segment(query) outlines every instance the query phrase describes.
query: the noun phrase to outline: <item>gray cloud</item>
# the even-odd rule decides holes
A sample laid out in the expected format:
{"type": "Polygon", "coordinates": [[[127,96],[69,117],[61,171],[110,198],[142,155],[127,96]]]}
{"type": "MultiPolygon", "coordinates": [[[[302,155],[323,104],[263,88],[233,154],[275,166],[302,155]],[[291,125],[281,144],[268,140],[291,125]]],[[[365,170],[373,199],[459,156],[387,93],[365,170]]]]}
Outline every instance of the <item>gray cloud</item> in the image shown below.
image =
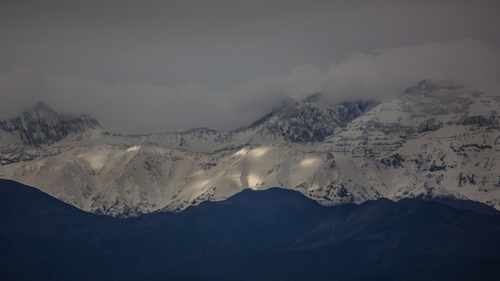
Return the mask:
{"type": "Polygon", "coordinates": [[[316,91],[326,92],[333,100],[356,98],[385,98],[424,78],[453,79],[486,91],[497,93],[499,39],[496,28],[500,24],[497,1],[188,1],[181,1],[25,1],[2,1],[0,8],[0,35],[5,43],[0,54],[0,116],[12,115],[37,100],[43,100],[60,110],[93,114],[108,127],[116,131],[141,132],[179,129],[200,126],[228,129],[247,124],[287,97],[300,97],[316,91]]]}
{"type": "Polygon", "coordinates": [[[462,84],[468,87],[487,92],[493,95],[500,95],[498,77],[500,77],[500,53],[496,50],[479,41],[467,40],[442,43],[431,43],[423,45],[380,50],[372,54],[357,54],[348,59],[333,66],[327,71],[325,81],[323,85],[323,90],[339,100],[351,97],[372,97],[382,99],[402,92],[405,88],[422,79],[451,80],[462,84]]]}

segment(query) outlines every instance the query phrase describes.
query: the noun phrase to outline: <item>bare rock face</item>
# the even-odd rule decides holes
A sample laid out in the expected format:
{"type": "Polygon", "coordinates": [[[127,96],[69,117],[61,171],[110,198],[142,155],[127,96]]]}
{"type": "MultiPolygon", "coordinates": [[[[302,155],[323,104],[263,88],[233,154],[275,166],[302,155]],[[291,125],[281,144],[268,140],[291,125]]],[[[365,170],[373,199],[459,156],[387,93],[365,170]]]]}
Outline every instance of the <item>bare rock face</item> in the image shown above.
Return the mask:
{"type": "Polygon", "coordinates": [[[373,101],[363,101],[363,100],[333,104],[328,104],[328,101],[320,94],[314,94],[300,101],[291,103],[273,112],[250,127],[257,128],[262,131],[262,134],[270,134],[284,138],[287,142],[296,143],[314,143],[321,142],[330,137],[339,129],[345,127],[348,123],[364,113],[377,104],[373,101]]]}
{"type": "Polygon", "coordinates": [[[49,145],[59,141],[71,134],[77,134],[89,129],[96,129],[101,127],[98,121],[90,116],[84,115],[77,116],[60,114],[41,102],[37,102],[34,107],[27,111],[23,112],[20,116],[4,121],[0,121],[0,129],[6,133],[10,133],[18,136],[24,145],[33,146],[49,145]]]}
{"type": "Polygon", "coordinates": [[[223,200],[248,188],[256,190],[279,187],[296,190],[324,205],[355,203],[382,198],[397,200],[405,198],[457,198],[483,202],[500,210],[500,132],[499,125],[500,99],[453,83],[424,80],[392,99],[381,103],[370,101],[354,101],[331,104],[318,93],[303,100],[291,102],[275,110],[249,126],[233,131],[223,132],[202,128],[181,132],[141,135],[121,135],[104,131],[96,120],[87,116],[71,116],[58,113],[41,104],[15,118],[0,122],[0,177],[15,180],[34,186],[85,211],[116,216],[131,216],[162,210],[178,211],[205,201],[223,200]]]}

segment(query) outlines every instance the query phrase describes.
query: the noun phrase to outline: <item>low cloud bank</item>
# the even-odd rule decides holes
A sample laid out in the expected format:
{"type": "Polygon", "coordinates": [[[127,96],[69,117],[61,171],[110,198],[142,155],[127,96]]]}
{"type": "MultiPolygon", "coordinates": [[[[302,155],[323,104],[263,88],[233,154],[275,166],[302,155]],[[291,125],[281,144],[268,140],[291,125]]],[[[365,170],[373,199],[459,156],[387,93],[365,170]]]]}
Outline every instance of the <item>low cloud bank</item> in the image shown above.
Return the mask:
{"type": "Polygon", "coordinates": [[[16,69],[0,76],[0,93],[2,101],[0,105],[0,117],[4,118],[14,114],[38,100],[44,101],[61,111],[90,113],[100,119],[105,126],[115,131],[134,133],[181,129],[204,126],[222,129],[230,129],[247,124],[264,114],[286,99],[293,98],[299,99],[316,92],[324,92],[333,102],[352,99],[387,99],[402,92],[406,88],[423,79],[452,80],[478,90],[484,91],[492,95],[499,95],[500,56],[498,51],[480,41],[465,40],[445,43],[433,43],[422,45],[380,50],[356,54],[323,68],[312,65],[297,66],[285,74],[258,78],[227,89],[214,92],[206,90],[203,84],[193,83],[175,86],[147,83],[109,82],[83,80],[77,77],[55,76],[33,71],[29,69],[16,69]]]}

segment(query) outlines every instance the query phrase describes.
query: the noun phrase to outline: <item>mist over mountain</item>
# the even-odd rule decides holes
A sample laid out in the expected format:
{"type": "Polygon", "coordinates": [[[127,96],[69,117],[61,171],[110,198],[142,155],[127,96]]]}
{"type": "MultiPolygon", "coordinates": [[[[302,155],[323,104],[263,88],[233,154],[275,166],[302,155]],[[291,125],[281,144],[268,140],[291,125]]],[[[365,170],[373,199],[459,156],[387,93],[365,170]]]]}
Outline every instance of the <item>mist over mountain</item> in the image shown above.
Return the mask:
{"type": "Polygon", "coordinates": [[[83,210],[101,214],[129,217],[162,210],[179,211],[205,201],[221,201],[248,188],[258,190],[276,186],[298,191],[324,205],[357,203],[384,198],[399,200],[406,198],[447,198],[472,200],[500,209],[500,195],[498,175],[498,154],[500,150],[499,97],[468,88],[454,81],[423,80],[408,87],[394,98],[383,101],[361,100],[334,103],[323,94],[318,93],[299,100],[291,99],[246,126],[230,131],[197,128],[189,130],[137,135],[118,134],[106,130],[97,120],[85,115],[60,114],[40,103],[19,117],[1,121],[0,140],[0,177],[32,185],[83,210]]]}
{"type": "Polygon", "coordinates": [[[11,117],[32,106],[34,101],[41,100],[60,112],[86,113],[95,117],[108,129],[124,133],[144,133],[206,127],[222,130],[231,130],[245,125],[262,116],[289,97],[300,99],[316,92],[323,92],[336,103],[356,99],[376,100],[393,97],[415,82],[424,79],[453,80],[472,88],[498,96],[499,58],[500,43],[497,34],[499,2],[494,0],[462,1],[402,1],[388,0],[366,1],[335,1],[315,0],[311,3],[293,0],[253,1],[249,3],[242,1],[216,0],[206,4],[195,1],[168,1],[146,0],[147,4],[111,0],[101,1],[91,0],[76,4],[60,0],[51,0],[44,5],[32,0],[19,2],[5,1],[1,3],[0,34],[6,43],[0,55],[0,119],[11,117]]]}
{"type": "Polygon", "coordinates": [[[411,84],[423,79],[450,80],[493,95],[499,95],[500,57],[498,50],[481,41],[469,39],[442,43],[430,43],[419,45],[377,50],[367,53],[356,53],[326,66],[304,65],[296,66],[278,74],[252,78],[227,88],[214,90],[202,84],[171,85],[158,83],[109,82],[98,80],[88,80],[76,77],[52,76],[23,69],[0,76],[0,88],[3,102],[0,106],[1,119],[11,117],[32,106],[33,101],[40,100],[63,112],[87,113],[99,119],[104,126],[114,131],[126,133],[143,133],[189,129],[196,127],[207,127],[223,130],[230,130],[246,125],[291,98],[300,100],[316,92],[322,92],[331,103],[360,100],[385,100],[393,98],[411,84]],[[26,80],[36,80],[28,87],[26,80]]]}
{"type": "Polygon", "coordinates": [[[0,1],[0,268],[0,280],[92,280],[101,281],[176,280],[185,281],[242,280],[351,280],[497,280],[500,261],[500,40],[500,0],[445,0],[423,1],[401,0],[213,0],[209,1],[177,0],[45,0],[0,1]]]}

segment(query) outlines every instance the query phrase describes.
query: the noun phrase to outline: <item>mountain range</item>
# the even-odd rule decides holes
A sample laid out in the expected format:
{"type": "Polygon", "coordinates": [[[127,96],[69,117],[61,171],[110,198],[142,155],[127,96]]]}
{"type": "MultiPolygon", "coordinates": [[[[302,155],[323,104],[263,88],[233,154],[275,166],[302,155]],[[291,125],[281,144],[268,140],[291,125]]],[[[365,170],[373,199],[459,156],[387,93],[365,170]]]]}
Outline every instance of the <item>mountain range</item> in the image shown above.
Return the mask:
{"type": "Polygon", "coordinates": [[[489,281],[498,280],[498,265],[500,261],[500,216],[497,210],[483,204],[457,200],[442,200],[403,199],[397,202],[381,199],[364,202],[358,205],[349,203],[326,208],[294,191],[273,187],[264,191],[245,190],[223,201],[213,202],[206,201],[178,213],[162,212],[124,219],[97,215],[82,211],[34,188],[10,181],[0,180],[0,251],[0,277],[4,281],[95,280],[183,280],[190,281],[213,280],[336,280],[340,281],[357,280],[478,280],[489,281]]]}
{"type": "Polygon", "coordinates": [[[483,93],[449,81],[423,80],[391,98],[380,101],[368,100],[357,100],[334,102],[322,94],[315,94],[300,100],[293,100],[279,107],[248,126],[231,131],[219,131],[206,128],[198,128],[185,131],[137,135],[129,135],[110,132],[91,116],[58,113],[42,102],[16,117],[0,121],[0,178],[13,180],[36,187],[48,194],[82,210],[98,214],[125,217],[164,211],[180,211],[207,201],[222,201],[247,190],[260,190],[272,187],[280,187],[299,192],[325,206],[359,203],[385,198],[397,201],[410,198],[433,199],[455,199],[477,201],[500,210],[500,97],[494,93],[483,93]]]}

